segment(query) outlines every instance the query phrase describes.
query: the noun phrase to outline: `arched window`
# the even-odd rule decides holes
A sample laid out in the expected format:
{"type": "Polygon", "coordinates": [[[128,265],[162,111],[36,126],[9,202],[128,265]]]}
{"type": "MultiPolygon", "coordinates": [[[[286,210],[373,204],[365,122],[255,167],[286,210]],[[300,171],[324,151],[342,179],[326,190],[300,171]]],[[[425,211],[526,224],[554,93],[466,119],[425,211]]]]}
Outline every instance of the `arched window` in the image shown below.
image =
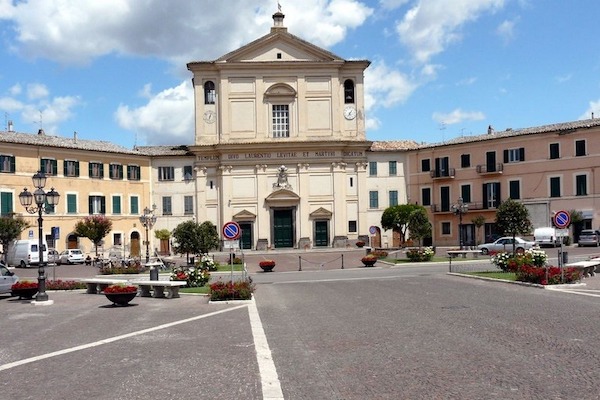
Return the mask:
{"type": "Polygon", "coordinates": [[[355,94],[354,93],[354,84],[352,80],[349,79],[344,82],[344,103],[346,104],[350,104],[354,103],[355,94]]]}
{"type": "Polygon", "coordinates": [[[216,94],[215,86],[214,82],[210,81],[206,81],[204,84],[204,88],[205,104],[215,104],[216,94]]]}

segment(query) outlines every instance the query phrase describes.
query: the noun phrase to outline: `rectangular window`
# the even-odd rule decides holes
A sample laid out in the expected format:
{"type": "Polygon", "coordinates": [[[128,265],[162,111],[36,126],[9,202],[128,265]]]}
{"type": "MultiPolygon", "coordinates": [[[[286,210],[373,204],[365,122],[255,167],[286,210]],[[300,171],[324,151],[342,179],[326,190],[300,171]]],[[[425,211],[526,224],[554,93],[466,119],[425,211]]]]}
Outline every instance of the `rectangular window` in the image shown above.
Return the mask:
{"type": "Polygon", "coordinates": [[[470,167],[470,154],[462,154],[461,157],[461,168],[466,168],[470,167]]]}
{"type": "Polygon", "coordinates": [[[450,222],[443,222],[442,221],[441,226],[442,235],[450,235],[451,233],[451,227],[450,222]]]}
{"type": "Polygon", "coordinates": [[[10,155],[0,155],[0,172],[7,173],[14,173],[15,171],[15,157],[10,155]]]}
{"type": "Polygon", "coordinates": [[[104,175],[104,167],[103,163],[95,162],[90,162],[89,165],[89,177],[95,179],[103,179],[104,175]]]}
{"type": "Polygon", "coordinates": [[[105,196],[89,196],[89,214],[93,215],[98,214],[105,214],[106,212],[106,203],[105,196]]]}
{"type": "Polygon", "coordinates": [[[389,207],[398,205],[398,191],[394,190],[390,190],[392,191],[389,191],[389,207]]]}
{"type": "Polygon", "coordinates": [[[65,160],[64,162],[63,175],[67,177],[78,177],[79,175],[79,161],[73,160],[65,160]]]}
{"type": "Polygon", "coordinates": [[[369,208],[373,209],[377,209],[379,207],[378,200],[378,191],[370,191],[369,194],[369,208]]]}
{"type": "Polygon", "coordinates": [[[109,165],[110,171],[110,179],[117,180],[122,180],[123,178],[123,166],[120,164],[112,163],[109,165]]]}
{"type": "Polygon", "coordinates": [[[0,192],[0,215],[4,217],[11,216],[13,213],[13,196],[12,192],[0,192]]]}
{"type": "Polygon", "coordinates": [[[133,181],[138,181],[141,179],[140,166],[134,165],[128,165],[127,168],[127,179],[133,181]]]}
{"type": "Polygon", "coordinates": [[[421,162],[421,168],[422,172],[426,172],[430,171],[431,167],[430,163],[430,159],[422,159],[421,162]]]}
{"type": "Polygon", "coordinates": [[[273,138],[284,138],[289,137],[289,105],[273,105],[272,112],[272,122],[273,138]]]}
{"type": "Polygon", "coordinates": [[[371,161],[369,163],[369,175],[372,176],[377,176],[377,162],[371,161]]]}
{"type": "Polygon", "coordinates": [[[349,186],[351,187],[355,186],[353,184],[354,182],[353,177],[349,177],[349,186]]]}
{"type": "Polygon", "coordinates": [[[510,149],[504,150],[504,162],[507,163],[511,163],[525,161],[525,149],[523,148],[513,148],[515,149],[510,149]]]}
{"type": "Polygon", "coordinates": [[[552,159],[556,159],[560,158],[560,152],[559,143],[550,143],[549,146],[549,158],[552,159]]]}
{"type": "Polygon", "coordinates": [[[193,179],[193,166],[189,165],[191,166],[184,166],[183,169],[183,177],[184,181],[189,181],[193,179]]]}
{"type": "Polygon", "coordinates": [[[464,203],[470,203],[471,201],[471,185],[461,185],[461,198],[462,198],[464,203]]]}
{"type": "Polygon", "coordinates": [[[130,214],[135,215],[139,214],[139,198],[136,196],[131,196],[130,199],[130,214]]]}
{"type": "Polygon", "coordinates": [[[172,198],[169,196],[166,196],[162,197],[162,215],[172,215],[172,198]]]}
{"type": "Polygon", "coordinates": [[[421,191],[421,202],[423,206],[430,206],[431,204],[431,188],[422,188],[421,191]]]}
{"type": "Polygon", "coordinates": [[[446,177],[450,175],[449,170],[449,159],[450,158],[446,157],[435,158],[435,177],[446,177]]]}
{"type": "Polygon", "coordinates": [[[184,196],[184,214],[187,215],[193,215],[194,211],[194,207],[193,196],[184,196]]]}
{"type": "Polygon", "coordinates": [[[396,176],[397,174],[397,162],[395,161],[389,161],[389,176],[396,176]]]}
{"type": "Polygon", "coordinates": [[[162,167],[158,167],[158,180],[161,181],[173,181],[174,179],[174,167],[170,166],[166,166],[162,167]]]}
{"type": "Polygon", "coordinates": [[[113,245],[117,246],[121,246],[123,244],[122,241],[122,234],[120,233],[114,233],[113,236],[113,245]]]}
{"type": "Polygon", "coordinates": [[[58,175],[57,174],[57,160],[55,159],[43,158],[40,161],[40,171],[47,175],[54,176],[58,175]]]}
{"type": "Polygon", "coordinates": [[[520,199],[520,181],[518,180],[513,180],[509,181],[509,196],[510,198],[515,200],[520,199]]]}
{"type": "Polygon", "coordinates": [[[121,196],[115,195],[113,196],[112,197],[112,213],[115,214],[121,214],[121,196]]]}
{"type": "Polygon", "coordinates": [[[585,156],[586,154],[586,141],[584,140],[577,140],[575,143],[575,156],[585,156]]]}
{"type": "Polygon", "coordinates": [[[67,194],[66,198],[67,208],[67,213],[70,214],[76,214],[77,212],[77,195],[75,194],[67,194]]]}
{"type": "Polygon", "coordinates": [[[486,209],[493,208],[497,208],[500,204],[501,200],[500,189],[500,182],[495,182],[493,183],[487,183],[483,184],[483,208],[486,209]]]}
{"type": "Polygon", "coordinates": [[[561,182],[560,177],[551,177],[550,180],[550,197],[561,197],[561,182]]]}
{"type": "Polygon", "coordinates": [[[576,175],[576,195],[579,196],[585,196],[588,194],[587,191],[587,175],[576,175]]]}
{"type": "Polygon", "coordinates": [[[48,214],[55,214],[55,211],[56,205],[53,205],[49,204],[47,200],[46,201],[44,205],[44,212],[48,214]]]}
{"type": "Polygon", "coordinates": [[[348,229],[349,233],[353,233],[357,232],[357,221],[355,220],[351,221],[348,221],[348,229]]]}
{"type": "Polygon", "coordinates": [[[441,186],[440,189],[440,211],[445,212],[450,211],[450,187],[448,186],[441,186]]]}

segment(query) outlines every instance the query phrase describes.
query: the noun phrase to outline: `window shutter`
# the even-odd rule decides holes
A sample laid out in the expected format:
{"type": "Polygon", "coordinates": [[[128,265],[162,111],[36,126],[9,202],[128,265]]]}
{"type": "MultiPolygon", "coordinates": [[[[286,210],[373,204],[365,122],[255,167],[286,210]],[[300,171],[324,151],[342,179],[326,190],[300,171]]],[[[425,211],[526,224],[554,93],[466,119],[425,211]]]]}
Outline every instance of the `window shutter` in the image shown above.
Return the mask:
{"type": "Polygon", "coordinates": [[[63,162],[63,174],[64,176],[68,176],[68,167],[67,169],[68,162],[69,161],[65,160],[63,162]]]}
{"type": "Polygon", "coordinates": [[[89,210],[89,214],[92,215],[93,215],[93,198],[91,195],[88,199],[89,210]]]}
{"type": "Polygon", "coordinates": [[[483,184],[483,190],[482,188],[483,198],[483,207],[484,209],[488,209],[488,199],[487,184],[483,184]]]}
{"type": "Polygon", "coordinates": [[[519,149],[519,157],[520,161],[525,161],[525,151],[524,147],[523,147],[519,149]]]}
{"type": "Polygon", "coordinates": [[[13,172],[13,174],[16,170],[16,161],[15,163],[16,158],[13,156],[11,157],[10,158],[10,172],[13,172]]]}
{"type": "Polygon", "coordinates": [[[78,178],[80,174],[79,167],[79,161],[76,161],[75,164],[75,174],[78,178]]]}
{"type": "Polygon", "coordinates": [[[100,197],[101,201],[101,205],[100,214],[106,214],[106,200],[105,196],[102,196],[100,197]]]}
{"type": "Polygon", "coordinates": [[[508,163],[509,161],[509,152],[506,148],[503,152],[504,158],[504,163],[508,163]]]}

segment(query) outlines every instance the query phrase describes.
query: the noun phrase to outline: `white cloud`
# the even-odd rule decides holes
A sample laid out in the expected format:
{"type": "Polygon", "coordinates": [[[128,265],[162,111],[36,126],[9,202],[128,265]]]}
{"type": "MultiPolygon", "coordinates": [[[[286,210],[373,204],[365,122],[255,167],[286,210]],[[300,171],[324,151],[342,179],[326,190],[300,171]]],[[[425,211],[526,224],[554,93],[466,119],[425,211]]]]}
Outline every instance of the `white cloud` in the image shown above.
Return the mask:
{"type": "Polygon", "coordinates": [[[405,102],[412,93],[419,86],[406,75],[399,71],[389,68],[384,61],[376,61],[365,72],[365,107],[367,111],[379,107],[377,106],[391,107],[397,104],[405,102]]]}
{"type": "Polygon", "coordinates": [[[515,35],[515,30],[516,20],[508,21],[510,20],[505,20],[500,24],[496,30],[496,33],[503,39],[504,43],[507,43],[513,40],[515,35]]]}
{"type": "Polygon", "coordinates": [[[592,113],[594,114],[594,118],[599,118],[600,116],[600,99],[596,101],[591,101],[590,100],[588,109],[577,119],[583,120],[592,118],[592,113]]]}
{"type": "Polygon", "coordinates": [[[22,93],[22,87],[20,84],[16,84],[9,88],[9,92],[11,96],[16,96],[22,93]]]}
{"type": "Polygon", "coordinates": [[[61,97],[56,97],[37,103],[30,103],[23,106],[21,113],[21,119],[26,122],[38,124],[43,128],[45,132],[55,134],[59,133],[59,124],[73,117],[73,109],[82,102],[75,96],[63,96],[61,97]]]}
{"type": "Polygon", "coordinates": [[[399,8],[404,5],[408,3],[410,0],[379,0],[379,3],[382,8],[388,10],[393,10],[399,8]]]}
{"type": "Polygon", "coordinates": [[[13,112],[22,110],[24,106],[24,104],[16,99],[11,97],[0,97],[0,109],[6,112],[13,112]]]}
{"type": "Polygon", "coordinates": [[[49,93],[48,89],[45,85],[37,83],[32,83],[34,84],[28,84],[27,87],[27,95],[28,99],[32,100],[36,100],[41,99],[48,97],[49,93]]]}
{"type": "Polygon", "coordinates": [[[450,6],[447,0],[419,0],[417,5],[410,9],[396,27],[401,40],[412,52],[415,59],[422,64],[429,61],[431,57],[444,51],[447,46],[461,39],[461,28],[467,22],[478,19],[483,13],[496,11],[504,6],[505,0],[453,0],[450,6]]]}
{"type": "Polygon", "coordinates": [[[120,105],[115,114],[115,119],[122,128],[135,132],[149,145],[172,144],[186,144],[194,142],[194,94],[191,84],[188,79],[176,87],[164,90],[152,96],[145,105],[135,108],[131,108],[126,105],[120,105]]]}
{"type": "Polygon", "coordinates": [[[443,113],[437,112],[433,113],[432,118],[435,121],[441,124],[448,125],[460,123],[464,121],[477,121],[485,119],[485,115],[481,112],[467,112],[460,109],[456,109],[449,113],[443,113]]]}

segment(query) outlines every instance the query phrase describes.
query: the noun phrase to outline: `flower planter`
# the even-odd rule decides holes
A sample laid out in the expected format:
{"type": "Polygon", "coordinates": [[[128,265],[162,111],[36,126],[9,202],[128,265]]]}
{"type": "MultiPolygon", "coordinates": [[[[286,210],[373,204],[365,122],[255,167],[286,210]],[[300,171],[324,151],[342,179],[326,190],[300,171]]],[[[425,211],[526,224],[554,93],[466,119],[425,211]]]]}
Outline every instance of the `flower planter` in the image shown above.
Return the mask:
{"type": "Polygon", "coordinates": [[[364,266],[366,267],[370,267],[374,266],[374,265],[376,262],[376,260],[371,260],[373,261],[368,260],[366,261],[362,261],[364,266]]]}
{"type": "Polygon", "coordinates": [[[271,260],[264,260],[259,262],[259,267],[265,272],[271,272],[275,266],[276,265],[275,261],[271,260]]]}
{"type": "Polygon", "coordinates": [[[18,297],[20,299],[31,299],[36,295],[38,291],[38,290],[37,286],[33,288],[17,288],[11,289],[11,295],[14,296],[18,297]]]}
{"type": "Polygon", "coordinates": [[[114,306],[125,306],[136,297],[137,293],[137,291],[135,292],[113,293],[104,293],[108,300],[112,302],[114,306]]]}
{"type": "Polygon", "coordinates": [[[273,269],[275,265],[267,265],[265,266],[260,266],[263,271],[266,272],[272,272],[273,269]]]}

